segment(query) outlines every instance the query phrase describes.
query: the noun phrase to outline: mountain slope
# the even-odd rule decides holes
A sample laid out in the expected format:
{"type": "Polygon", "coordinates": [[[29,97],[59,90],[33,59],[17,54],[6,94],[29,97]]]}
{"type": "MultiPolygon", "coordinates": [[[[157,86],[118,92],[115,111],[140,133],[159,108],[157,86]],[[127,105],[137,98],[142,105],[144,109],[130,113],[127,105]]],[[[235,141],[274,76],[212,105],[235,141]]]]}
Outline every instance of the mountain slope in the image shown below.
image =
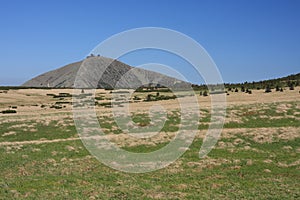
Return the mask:
{"type": "Polygon", "coordinates": [[[166,86],[171,87],[176,87],[184,88],[190,86],[190,84],[174,78],[154,72],[142,69],[132,67],[119,61],[104,57],[100,56],[95,57],[90,57],[83,61],[73,63],[60,68],[40,75],[24,83],[22,86],[29,87],[41,87],[64,88],[73,88],[76,76],[83,77],[79,70],[82,63],[88,70],[84,75],[84,87],[101,88],[136,88],[149,83],[157,84],[166,86]],[[104,66],[107,66],[107,68],[104,72],[104,66]]]}

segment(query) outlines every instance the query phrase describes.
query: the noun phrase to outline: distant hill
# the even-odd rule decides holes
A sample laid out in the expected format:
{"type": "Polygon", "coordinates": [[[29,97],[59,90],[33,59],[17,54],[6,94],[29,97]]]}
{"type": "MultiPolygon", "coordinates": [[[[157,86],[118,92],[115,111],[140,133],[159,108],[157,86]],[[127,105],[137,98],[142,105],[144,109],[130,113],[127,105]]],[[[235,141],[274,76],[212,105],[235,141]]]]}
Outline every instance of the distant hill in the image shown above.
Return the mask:
{"type": "Polygon", "coordinates": [[[293,74],[285,77],[273,79],[266,80],[260,81],[247,82],[236,84],[225,84],[226,89],[227,88],[232,87],[243,87],[251,89],[263,89],[267,87],[274,88],[278,87],[283,88],[281,87],[299,86],[300,84],[300,73],[296,74],[293,74]]]}
{"type": "MultiPolygon", "coordinates": [[[[239,83],[226,83],[224,84],[226,89],[244,88],[245,90],[248,89],[266,89],[267,87],[271,89],[275,88],[294,87],[299,86],[300,84],[300,73],[296,74],[293,74],[285,77],[273,79],[258,81],[249,82],[239,83]]],[[[204,84],[202,85],[193,85],[193,88],[197,90],[207,90],[207,86],[204,84]]]]}
{"type": "MultiPolygon", "coordinates": [[[[133,67],[119,61],[104,57],[100,56],[90,56],[85,61],[85,66],[88,66],[90,70],[85,74],[86,80],[84,83],[84,87],[110,89],[118,87],[121,88],[136,88],[142,85],[152,83],[156,86],[170,86],[178,88],[184,88],[191,85],[189,83],[155,72],[133,67]],[[108,66],[105,71],[104,70],[104,66],[108,66]],[[94,83],[97,82],[97,85],[94,83]]],[[[32,87],[43,88],[47,87],[56,88],[74,88],[74,82],[80,67],[84,61],[79,61],[65,66],[60,68],[40,75],[26,82],[21,86],[26,87],[32,87]]]]}

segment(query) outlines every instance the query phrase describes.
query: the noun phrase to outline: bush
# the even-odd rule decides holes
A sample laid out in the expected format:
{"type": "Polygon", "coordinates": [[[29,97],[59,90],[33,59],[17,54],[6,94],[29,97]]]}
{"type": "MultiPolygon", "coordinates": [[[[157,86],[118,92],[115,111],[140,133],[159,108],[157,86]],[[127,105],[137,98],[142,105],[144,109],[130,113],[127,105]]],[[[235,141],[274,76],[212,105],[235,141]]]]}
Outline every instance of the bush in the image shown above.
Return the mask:
{"type": "Polygon", "coordinates": [[[53,105],[49,108],[60,109],[62,109],[62,106],[58,105],[53,105]]]}
{"type": "Polygon", "coordinates": [[[104,97],[102,96],[98,97],[95,97],[95,100],[104,100],[104,97]]]}
{"type": "Polygon", "coordinates": [[[141,98],[137,96],[134,96],[133,100],[141,100],[141,98]]]}
{"type": "Polygon", "coordinates": [[[176,99],[177,97],[175,95],[171,96],[166,96],[162,95],[160,96],[155,98],[155,100],[163,100],[176,99]]]}
{"type": "Polygon", "coordinates": [[[98,103],[98,105],[106,107],[112,107],[112,106],[111,102],[104,102],[102,103],[98,103]]]}
{"type": "Polygon", "coordinates": [[[168,96],[160,95],[162,96],[155,96],[151,94],[148,94],[145,100],[143,101],[153,101],[166,100],[175,99],[177,98],[176,95],[168,96]]]}
{"type": "Polygon", "coordinates": [[[151,99],[152,95],[150,94],[148,94],[145,101],[151,101],[151,99]]]}
{"type": "Polygon", "coordinates": [[[273,91],[271,89],[270,86],[267,86],[265,90],[265,93],[269,93],[273,91]]]}
{"type": "Polygon", "coordinates": [[[208,92],[206,91],[204,91],[203,94],[203,96],[208,96],[208,92]]]}
{"type": "Polygon", "coordinates": [[[49,96],[53,96],[53,98],[61,98],[68,97],[72,97],[72,95],[68,93],[59,93],[59,95],[53,95],[49,94],[51,95],[47,94],[49,96]]]}
{"type": "Polygon", "coordinates": [[[241,88],[241,92],[245,92],[245,89],[243,85],[241,88]]]}
{"type": "Polygon", "coordinates": [[[61,101],[63,102],[55,102],[55,104],[72,104],[72,102],[70,102],[64,101],[66,102],[61,101]]]}
{"type": "Polygon", "coordinates": [[[17,111],[15,110],[5,110],[1,112],[3,113],[1,114],[8,114],[17,113],[17,111]]]}

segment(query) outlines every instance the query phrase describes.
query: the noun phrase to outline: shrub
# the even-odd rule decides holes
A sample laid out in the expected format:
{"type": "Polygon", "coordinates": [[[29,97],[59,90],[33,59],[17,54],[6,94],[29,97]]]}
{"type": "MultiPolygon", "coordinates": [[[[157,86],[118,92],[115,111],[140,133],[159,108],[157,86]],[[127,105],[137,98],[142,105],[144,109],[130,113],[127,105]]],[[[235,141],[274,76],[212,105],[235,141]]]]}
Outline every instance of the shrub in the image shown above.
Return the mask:
{"type": "Polygon", "coordinates": [[[102,103],[98,103],[98,105],[106,107],[111,107],[112,106],[111,102],[104,102],[102,103]]]}
{"type": "Polygon", "coordinates": [[[154,101],[165,100],[176,99],[177,97],[176,95],[168,96],[160,95],[162,96],[155,96],[151,94],[148,94],[145,100],[143,101],[154,101]]]}
{"type": "MultiPolygon", "coordinates": [[[[61,98],[68,97],[72,97],[72,95],[68,93],[59,93],[59,95],[51,95],[51,94],[49,95],[54,97],[52,98],[61,98]]],[[[47,95],[49,96],[48,93],[47,95]]]]}
{"type": "Polygon", "coordinates": [[[203,94],[203,96],[208,96],[208,92],[206,91],[204,91],[203,94]]]}
{"type": "Polygon", "coordinates": [[[103,96],[99,96],[101,97],[95,97],[95,100],[104,100],[103,96]]]}
{"type": "Polygon", "coordinates": [[[8,114],[17,113],[17,111],[15,110],[5,110],[1,112],[3,113],[1,114],[8,114]]]}
{"type": "Polygon", "coordinates": [[[269,93],[273,91],[271,89],[270,86],[267,86],[265,90],[265,93],[269,93]]]}
{"type": "Polygon", "coordinates": [[[243,85],[241,88],[241,92],[245,92],[245,87],[243,85]]]}
{"type": "Polygon", "coordinates": [[[152,95],[150,94],[148,94],[146,98],[146,101],[151,101],[151,99],[152,95]]]}
{"type": "Polygon", "coordinates": [[[60,109],[62,109],[62,106],[58,105],[53,105],[49,108],[60,109]]]}
{"type": "Polygon", "coordinates": [[[64,101],[66,102],[61,101],[63,102],[55,102],[55,104],[72,104],[72,102],[70,102],[64,101]]]}
{"type": "Polygon", "coordinates": [[[166,96],[162,95],[160,96],[155,98],[154,101],[159,100],[163,100],[176,99],[177,97],[175,95],[171,96],[166,96]]]}
{"type": "Polygon", "coordinates": [[[133,100],[141,100],[141,98],[137,96],[134,96],[133,100]]]}

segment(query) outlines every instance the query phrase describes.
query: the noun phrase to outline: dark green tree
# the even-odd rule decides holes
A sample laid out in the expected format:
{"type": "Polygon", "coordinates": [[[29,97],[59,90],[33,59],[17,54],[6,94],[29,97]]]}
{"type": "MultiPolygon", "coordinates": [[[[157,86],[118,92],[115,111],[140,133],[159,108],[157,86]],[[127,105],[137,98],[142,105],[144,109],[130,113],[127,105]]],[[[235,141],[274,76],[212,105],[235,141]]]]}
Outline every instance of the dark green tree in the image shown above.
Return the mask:
{"type": "Polygon", "coordinates": [[[268,93],[272,92],[271,87],[268,85],[267,84],[265,91],[265,93],[268,93]]]}
{"type": "Polygon", "coordinates": [[[241,88],[241,92],[245,92],[245,87],[243,85],[241,88]]]}
{"type": "Polygon", "coordinates": [[[146,101],[151,101],[151,96],[153,95],[149,94],[148,94],[146,98],[146,101]]]}

